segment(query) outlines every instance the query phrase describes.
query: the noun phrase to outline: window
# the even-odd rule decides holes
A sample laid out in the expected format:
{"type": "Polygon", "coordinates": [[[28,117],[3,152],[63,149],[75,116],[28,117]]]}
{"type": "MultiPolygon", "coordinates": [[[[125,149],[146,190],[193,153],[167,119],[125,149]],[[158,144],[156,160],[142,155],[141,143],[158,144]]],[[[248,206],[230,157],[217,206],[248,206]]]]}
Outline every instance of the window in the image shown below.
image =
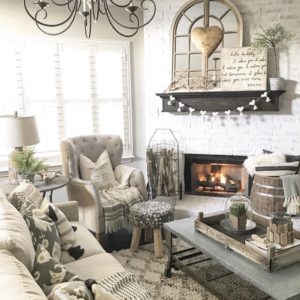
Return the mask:
{"type": "MultiPolygon", "coordinates": [[[[123,157],[129,157],[133,155],[133,147],[131,121],[131,94],[129,48],[129,42],[73,42],[27,41],[7,41],[2,44],[0,51],[0,80],[1,84],[0,115],[11,114],[15,111],[27,115],[36,115],[41,143],[35,147],[37,152],[58,155],[59,142],[63,137],[93,134],[117,134],[121,136],[124,144],[123,157]]],[[[3,145],[0,145],[0,159],[6,160],[9,149],[3,145]]]]}
{"type": "Polygon", "coordinates": [[[201,76],[207,74],[209,80],[220,73],[220,59],[222,47],[241,47],[243,39],[243,25],[241,16],[235,5],[229,0],[195,0],[187,3],[178,13],[174,21],[173,32],[172,59],[172,75],[173,89],[177,89],[181,88],[192,89],[207,88],[206,84],[201,81],[201,76]],[[206,56],[196,47],[192,41],[192,30],[196,28],[207,28],[216,26],[222,29],[223,37],[221,42],[211,55],[206,56]]]}

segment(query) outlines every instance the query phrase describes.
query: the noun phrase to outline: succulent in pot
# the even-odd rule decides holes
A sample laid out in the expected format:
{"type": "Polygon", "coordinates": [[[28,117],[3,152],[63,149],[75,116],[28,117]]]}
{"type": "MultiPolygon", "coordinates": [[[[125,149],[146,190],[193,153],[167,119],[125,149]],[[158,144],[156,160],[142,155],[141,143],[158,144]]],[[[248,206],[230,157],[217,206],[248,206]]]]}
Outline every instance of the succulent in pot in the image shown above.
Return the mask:
{"type": "Polygon", "coordinates": [[[255,35],[251,44],[251,48],[255,50],[260,50],[266,48],[272,49],[274,57],[275,71],[275,78],[269,78],[270,82],[270,90],[278,90],[283,89],[284,79],[279,77],[279,73],[278,50],[278,45],[284,41],[289,40],[296,35],[289,31],[279,23],[276,24],[265,28],[261,26],[259,30],[255,34],[255,35]]]}
{"type": "Polygon", "coordinates": [[[247,208],[245,204],[243,203],[232,203],[230,207],[230,211],[229,216],[230,223],[233,229],[238,230],[245,230],[247,221],[247,208]]]}
{"type": "Polygon", "coordinates": [[[44,171],[47,169],[47,165],[44,164],[44,161],[39,159],[35,157],[35,153],[33,149],[32,148],[28,148],[21,151],[19,151],[15,152],[12,158],[12,161],[18,175],[19,181],[25,180],[29,180],[30,182],[34,182],[34,177],[36,173],[44,171]]]}

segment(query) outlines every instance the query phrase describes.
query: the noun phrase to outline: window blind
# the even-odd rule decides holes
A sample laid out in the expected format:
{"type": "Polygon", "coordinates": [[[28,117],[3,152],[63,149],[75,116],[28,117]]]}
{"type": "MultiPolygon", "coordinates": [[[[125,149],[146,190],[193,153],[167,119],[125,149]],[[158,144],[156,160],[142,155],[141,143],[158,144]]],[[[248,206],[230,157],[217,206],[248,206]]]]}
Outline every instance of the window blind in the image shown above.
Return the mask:
{"type": "MultiPolygon", "coordinates": [[[[0,115],[11,114],[16,110],[21,114],[36,115],[41,143],[35,147],[36,151],[42,153],[58,153],[60,140],[66,137],[93,134],[117,134],[121,136],[124,144],[123,157],[133,156],[133,148],[131,116],[132,109],[131,94],[130,50],[129,43],[121,41],[73,42],[66,41],[61,42],[29,40],[3,42],[0,51],[0,74],[1,90],[0,115]]],[[[0,158],[6,159],[9,149],[1,144],[0,149],[0,158]]]]}

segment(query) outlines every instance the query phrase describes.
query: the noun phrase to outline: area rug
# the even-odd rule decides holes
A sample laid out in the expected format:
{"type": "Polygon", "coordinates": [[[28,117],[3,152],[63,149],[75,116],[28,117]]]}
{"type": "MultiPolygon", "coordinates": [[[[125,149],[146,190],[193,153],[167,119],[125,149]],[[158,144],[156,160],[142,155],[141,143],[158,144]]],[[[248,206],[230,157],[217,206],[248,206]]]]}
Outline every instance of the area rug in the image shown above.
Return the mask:
{"type": "MultiPolygon", "coordinates": [[[[198,271],[204,272],[208,285],[205,284],[201,285],[192,279],[187,275],[181,271],[172,270],[172,277],[168,278],[164,276],[164,271],[167,258],[166,254],[161,258],[154,258],[153,243],[138,247],[140,248],[135,254],[128,249],[112,253],[117,260],[122,264],[125,269],[133,273],[141,281],[143,285],[150,293],[153,299],[171,300],[182,300],[186,299],[191,300],[214,300],[219,299],[223,300],[227,299],[246,300],[261,300],[270,299],[270,297],[256,288],[252,285],[241,278],[215,262],[211,260],[207,260],[203,254],[203,261],[193,267],[198,271]],[[211,293],[207,287],[212,287],[218,291],[218,297],[211,293]]],[[[177,244],[177,249],[182,249],[183,245],[177,244]]],[[[168,252],[164,245],[164,253],[168,252]]]]}

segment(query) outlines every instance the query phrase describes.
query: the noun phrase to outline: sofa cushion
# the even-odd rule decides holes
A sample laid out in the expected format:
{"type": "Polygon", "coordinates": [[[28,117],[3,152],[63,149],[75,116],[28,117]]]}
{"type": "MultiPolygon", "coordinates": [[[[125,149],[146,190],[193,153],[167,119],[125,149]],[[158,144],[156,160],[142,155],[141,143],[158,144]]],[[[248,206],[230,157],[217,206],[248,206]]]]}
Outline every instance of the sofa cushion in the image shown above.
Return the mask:
{"type": "Polygon", "coordinates": [[[0,281],[0,291],[1,299],[14,300],[40,300],[47,299],[42,290],[34,280],[30,273],[22,263],[12,254],[6,250],[0,250],[0,260],[1,264],[0,281]]]}
{"type": "Polygon", "coordinates": [[[124,270],[120,263],[110,254],[106,253],[101,253],[103,254],[98,254],[84,258],[80,259],[80,260],[65,264],[68,268],[73,270],[80,278],[84,280],[94,278],[97,282],[108,276],[115,274],[116,272],[120,272],[124,270]]]}
{"type": "Polygon", "coordinates": [[[31,270],[34,261],[35,253],[31,238],[30,232],[28,229],[24,220],[20,214],[13,205],[10,204],[5,197],[1,191],[0,200],[0,249],[5,249],[9,251],[18,259],[30,270],[31,270]]]}
{"type": "Polygon", "coordinates": [[[32,271],[33,276],[36,281],[41,288],[45,291],[45,289],[51,287],[51,291],[54,284],[71,281],[79,281],[80,279],[79,277],[56,259],[52,257],[48,251],[42,245],[38,245],[35,258],[34,265],[32,271]]]}
{"type": "Polygon", "coordinates": [[[115,179],[115,176],[112,167],[108,152],[105,150],[99,157],[95,163],[85,156],[81,154],[80,157],[80,170],[82,179],[94,182],[99,189],[103,189],[107,188],[112,187],[118,184],[115,179]]]}
{"type": "Polygon", "coordinates": [[[41,206],[41,210],[43,211],[54,221],[58,231],[60,239],[61,247],[63,250],[67,250],[73,246],[75,242],[75,234],[71,224],[67,219],[63,212],[58,208],[51,203],[49,201],[46,197],[42,202],[41,206]]]}
{"type": "MultiPolygon", "coordinates": [[[[84,248],[84,253],[80,259],[101,253],[105,253],[104,249],[102,248],[100,244],[85,226],[78,222],[70,222],[71,224],[77,228],[75,232],[75,241],[74,245],[78,245],[84,248]]],[[[69,255],[70,254],[66,251],[62,251],[60,260],[63,264],[75,261],[75,259],[69,255]]]]}
{"type": "Polygon", "coordinates": [[[9,196],[8,199],[17,209],[18,210],[20,210],[25,200],[28,200],[32,202],[37,206],[35,207],[40,207],[41,204],[43,199],[41,194],[32,183],[23,182],[15,188],[9,196]]]}

